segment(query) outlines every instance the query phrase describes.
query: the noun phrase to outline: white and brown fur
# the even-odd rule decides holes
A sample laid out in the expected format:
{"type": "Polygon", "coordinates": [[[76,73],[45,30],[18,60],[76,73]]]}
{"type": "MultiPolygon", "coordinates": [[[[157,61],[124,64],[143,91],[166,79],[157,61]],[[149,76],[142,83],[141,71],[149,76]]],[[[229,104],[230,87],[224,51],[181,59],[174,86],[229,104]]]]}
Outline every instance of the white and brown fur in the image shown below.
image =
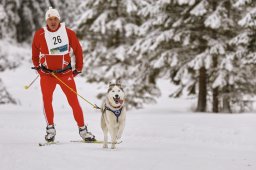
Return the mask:
{"type": "Polygon", "coordinates": [[[125,100],[125,96],[124,91],[120,83],[116,82],[118,83],[111,83],[110,82],[108,91],[106,97],[103,102],[101,109],[102,114],[101,121],[101,125],[104,135],[104,141],[103,148],[108,148],[108,133],[110,134],[111,140],[111,149],[115,149],[116,147],[117,139],[118,141],[121,137],[125,126],[126,115],[125,100]],[[117,119],[117,116],[112,112],[113,111],[117,111],[117,110],[121,111],[120,115],[117,119]],[[110,111],[109,109],[113,110],[111,111],[110,111]]]}

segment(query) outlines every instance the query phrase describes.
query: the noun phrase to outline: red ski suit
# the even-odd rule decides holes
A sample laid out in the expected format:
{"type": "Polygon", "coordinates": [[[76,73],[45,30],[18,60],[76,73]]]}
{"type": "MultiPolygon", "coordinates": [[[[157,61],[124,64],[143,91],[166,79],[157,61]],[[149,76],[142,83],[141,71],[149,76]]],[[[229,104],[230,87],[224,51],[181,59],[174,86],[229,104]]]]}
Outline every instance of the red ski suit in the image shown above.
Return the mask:
{"type": "MultiPolygon", "coordinates": [[[[59,85],[66,96],[69,104],[73,110],[73,114],[78,126],[80,127],[84,126],[84,119],[82,110],[78,101],[77,95],[74,93],[58,80],[49,73],[48,73],[43,70],[39,70],[41,90],[43,98],[44,111],[46,119],[48,125],[54,125],[54,114],[52,104],[53,97],[53,93],[55,89],[57,84],[59,85]]],[[[60,70],[66,67],[71,61],[69,53],[64,55],[49,55],[49,51],[47,47],[47,43],[45,37],[45,32],[43,28],[42,28],[35,32],[33,41],[32,46],[32,60],[35,67],[42,65],[46,68],[50,70],[60,70]]],[[[75,55],[75,59],[76,63],[75,68],[77,71],[81,72],[83,65],[83,54],[81,46],[77,38],[75,33],[70,29],[66,28],[66,30],[69,42],[69,49],[72,48],[75,55]]],[[[76,91],[76,87],[73,74],[71,68],[61,73],[54,73],[59,78],[71,88],[76,91]]],[[[50,30],[47,26],[48,31],[55,32],[50,30]]]]}

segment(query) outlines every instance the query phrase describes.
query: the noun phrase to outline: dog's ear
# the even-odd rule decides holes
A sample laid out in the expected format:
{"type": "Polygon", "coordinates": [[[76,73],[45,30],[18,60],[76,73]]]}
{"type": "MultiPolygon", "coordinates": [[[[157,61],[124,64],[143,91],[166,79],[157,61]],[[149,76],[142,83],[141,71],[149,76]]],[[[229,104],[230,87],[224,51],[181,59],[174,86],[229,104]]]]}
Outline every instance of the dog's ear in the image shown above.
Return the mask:
{"type": "Polygon", "coordinates": [[[108,82],[110,83],[108,84],[109,88],[113,86],[113,83],[112,82],[108,82]]]}
{"type": "Polygon", "coordinates": [[[108,92],[109,91],[115,86],[115,83],[109,82],[108,92]]]}
{"type": "Polygon", "coordinates": [[[116,82],[116,85],[121,88],[122,87],[122,83],[120,79],[119,78],[116,82]]]}
{"type": "Polygon", "coordinates": [[[109,81],[108,88],[108,92],[107,90],[108,93],[112,90],[113,84],[110,82],[109,81]]]}

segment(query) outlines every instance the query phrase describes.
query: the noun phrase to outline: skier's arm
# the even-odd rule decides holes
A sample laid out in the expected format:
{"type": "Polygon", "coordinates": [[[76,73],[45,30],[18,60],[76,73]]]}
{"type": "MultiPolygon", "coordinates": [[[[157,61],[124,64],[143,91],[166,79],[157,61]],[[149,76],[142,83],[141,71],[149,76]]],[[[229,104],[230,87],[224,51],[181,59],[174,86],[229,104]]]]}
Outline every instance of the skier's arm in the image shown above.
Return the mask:
{"type": "Polygon", "coordinates": [[[32,46],[32,60],[33,64],[35,67],[39,67],[39,58],[40,52],[38,39],[37,35],[38,36],[37,32],[36,32],[33,39],[32,46]]]}
{"type": "Polygon", "coordinates": [[[68,29],[67,30],[67,31],[70,43],[71,48],[72,48],[75,55],[75,69],[79,72],[81,72],[83,68],[83,53],[82,48],[78,39],[76,35],[72,30],[68,29]]]}

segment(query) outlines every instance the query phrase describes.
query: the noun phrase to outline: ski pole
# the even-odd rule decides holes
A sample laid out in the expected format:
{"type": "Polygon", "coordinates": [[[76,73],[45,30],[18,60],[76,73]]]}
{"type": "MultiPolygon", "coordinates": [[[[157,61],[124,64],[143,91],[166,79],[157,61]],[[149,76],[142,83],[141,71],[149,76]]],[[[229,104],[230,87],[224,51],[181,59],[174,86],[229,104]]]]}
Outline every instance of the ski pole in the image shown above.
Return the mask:
{"type": "Polygon", "coordinates": [[[52,77],[53,76],[64,85],[70,90],[84,100],[84,101],[93,106],[93,108],[97,109],[101,109],[95,104],[92,104],[91,102],[87,100],[82,96],[79,94],[69,86],[65,83],[52,72],[51,73],[52,77]]]}
{"type": "Polygon", "coordinates": [[[37,76],[29,85],[25,85],[24,88],[24,89],[28,90],[26,89],[29,89],[32,84],[36,81],[39,76],[38,74],[37,76]]]}

